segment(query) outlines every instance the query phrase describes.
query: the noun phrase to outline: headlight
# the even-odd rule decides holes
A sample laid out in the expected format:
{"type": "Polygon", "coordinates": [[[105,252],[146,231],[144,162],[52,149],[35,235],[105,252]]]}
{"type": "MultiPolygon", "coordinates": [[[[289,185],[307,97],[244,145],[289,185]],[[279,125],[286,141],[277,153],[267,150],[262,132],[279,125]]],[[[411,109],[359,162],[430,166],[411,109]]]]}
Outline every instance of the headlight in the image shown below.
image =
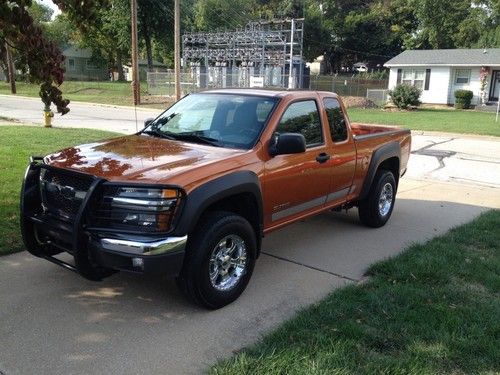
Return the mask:
{"type": "Polygon", "coordinates": [[[173,189],[105,186],[102,198],[98,204],[94,214],[94,220],[97,221],[97,225],[119,229],[133,230],[145,232],[165,232],[171,229],[172,224],[175,213],[179,206],[182,195],[181,191],[173,189]]]}

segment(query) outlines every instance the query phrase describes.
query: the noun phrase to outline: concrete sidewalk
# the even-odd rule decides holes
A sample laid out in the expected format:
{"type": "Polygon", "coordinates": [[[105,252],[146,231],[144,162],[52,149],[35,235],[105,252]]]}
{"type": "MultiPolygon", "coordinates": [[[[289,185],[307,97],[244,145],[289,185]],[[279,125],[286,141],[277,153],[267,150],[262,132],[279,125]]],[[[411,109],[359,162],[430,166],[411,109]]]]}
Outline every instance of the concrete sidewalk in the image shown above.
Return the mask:
{"type": "Polygon", "coordinates": [[[209,312],[189,305],[178,293],[172,280],[153,280],[125,274],[118,274],[100,283],[92,283],[47,262],[22,253],[0,258],[0,370],[8,374],[94,374],[98,373],[121,374],[174,374],[197,373],[207,368],[218,359],[229,356],[235,351],[254,342],[263,334],[293,314],[298,309],[319,300],[333,289],[359,281],[367,267],[376,261],[398,253],[408,244],[424,241],[453,227],[471,220],[490,207],[500,208],[500,189],[486,186],[464,186],[451,183],[413,180],[402,178],[395,210],[388,225],[377,230],[359,225],[355,208],[348,213],[327,213],[283,229],[266,237],[263,244],[263,254],[258,261],[248,289],[237,302],[218,311],[209,312]]]}

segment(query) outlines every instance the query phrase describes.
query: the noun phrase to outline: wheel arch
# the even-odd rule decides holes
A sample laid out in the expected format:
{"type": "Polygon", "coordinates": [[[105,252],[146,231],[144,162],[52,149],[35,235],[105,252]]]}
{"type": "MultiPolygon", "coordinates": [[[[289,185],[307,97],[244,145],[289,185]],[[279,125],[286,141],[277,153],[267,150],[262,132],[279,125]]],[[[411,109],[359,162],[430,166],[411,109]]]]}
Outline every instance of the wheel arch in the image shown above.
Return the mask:
{"type": "Polygon", "coordinates": [[[201,218],[204,214],[218,210],[232,212],[241,216],[248,220],[254,230],[256,236],[257,252],[260,253],[261,243],[263,231],[263,206],[260,182],[256,174],[250,171],[238,171],[217,178],[202,185],[193,190],[186,198],[186,202],[183,208],[180,219],[174,231],[178,234],[189,234],[195,229],[201,218]]]}
{"type": "Polygon", "coordinates": [[[371,160],[359,198],[360,200],[365,199],[369,192],[376,174],[378,170],[385,169],[392,172],[396,181],[396,189],[398,185],[400,174],[401,147],[399,142],[391,142],[382,146],[373,152],[371,160]]]}

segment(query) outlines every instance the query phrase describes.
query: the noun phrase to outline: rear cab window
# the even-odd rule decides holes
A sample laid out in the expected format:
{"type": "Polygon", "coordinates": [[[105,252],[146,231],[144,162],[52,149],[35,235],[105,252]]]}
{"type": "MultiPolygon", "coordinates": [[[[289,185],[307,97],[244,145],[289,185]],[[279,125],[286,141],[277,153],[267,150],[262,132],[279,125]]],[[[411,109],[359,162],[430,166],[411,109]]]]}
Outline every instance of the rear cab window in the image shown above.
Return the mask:
{"type": "Polygon", "coordinates": [[[324,144],[323,130],[321,123],[317,104],[314,99],[295,102],[289,105],[285,111],[277,127],[275,132],[279,134],[286,133],[299,133],[303,135],[306,141],[306,147],[309,148],[324,144]]]}
{"type": "Polygon", "coordinates": [[[347,125],[345,117],[340,104],[337,99],[333,98],[324,98],[324,105],[328,120],[331,136],[333,142],[341,142],[347,140],[348,136],[347,125]]]}

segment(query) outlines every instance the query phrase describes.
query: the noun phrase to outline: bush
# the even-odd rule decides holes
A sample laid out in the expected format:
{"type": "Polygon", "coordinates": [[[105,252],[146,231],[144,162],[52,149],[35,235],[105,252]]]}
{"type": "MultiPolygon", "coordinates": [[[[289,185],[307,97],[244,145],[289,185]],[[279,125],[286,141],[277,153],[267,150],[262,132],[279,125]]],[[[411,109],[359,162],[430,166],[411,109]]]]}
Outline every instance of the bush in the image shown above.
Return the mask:
{"type": "Polygon", "coordinates": [[[400,109],[407,109],[411,106],[417,106],[421,104],[419,99],[421,94],[421,90],[411,85],[405,84],[398,84],[394,89],[389,91],[389,94],[393,103],[400,109]]]}
{"type": "Polygon", "coordinates": [[[456,90],[454,94],[455,98],[455,108],[460,109],[469,109],[470,107],[471,101],[473,97],[473,92],[469,90],[456,90]]]}

